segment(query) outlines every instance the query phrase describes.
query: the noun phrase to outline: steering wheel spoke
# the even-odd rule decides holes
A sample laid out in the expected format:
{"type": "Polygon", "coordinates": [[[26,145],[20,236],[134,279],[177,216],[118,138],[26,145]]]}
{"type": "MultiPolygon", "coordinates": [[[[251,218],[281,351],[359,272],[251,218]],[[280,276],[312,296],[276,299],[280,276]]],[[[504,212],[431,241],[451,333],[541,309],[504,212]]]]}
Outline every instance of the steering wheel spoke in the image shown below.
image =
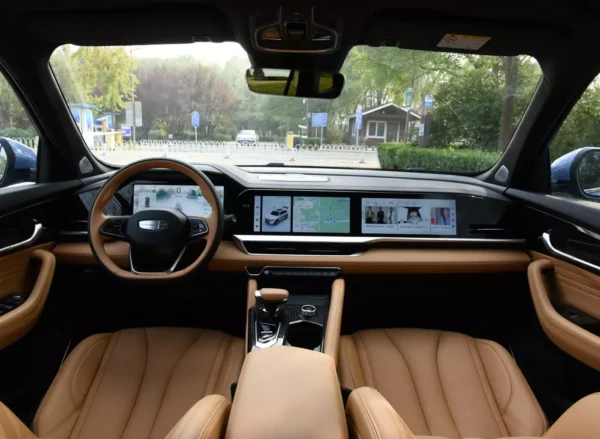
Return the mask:
{"type": "Polygon", "coordinates": [[[106,221],[102,225],[100,229],[100,233],[104,236],[110,238],[123,241],[128,241],[127,228],[130,217],[128,216],[113,216],[111,217],[106,217],[106,221]]]}
{"type": "Polygon", "coordinates": [[[205,237],[209,234],[209,227],[207,222],[204,217],[188,216],[188,220],[190,225],[189,235],[189,239],[192,240],[205,237]]]}

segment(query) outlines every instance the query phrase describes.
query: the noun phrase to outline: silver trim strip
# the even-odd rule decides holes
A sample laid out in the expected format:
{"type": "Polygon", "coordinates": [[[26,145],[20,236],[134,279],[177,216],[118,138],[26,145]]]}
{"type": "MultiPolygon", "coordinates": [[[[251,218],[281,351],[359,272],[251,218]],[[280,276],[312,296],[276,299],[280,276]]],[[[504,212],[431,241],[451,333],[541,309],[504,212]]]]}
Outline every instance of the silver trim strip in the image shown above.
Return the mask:
{"type": "Polygon", "coordinates": [[[233,235],[237,242],[262,242],[285,243],[324,243],[347,244],[363,244],[386,243],[485,243],[512,244],[525,243],[526,239],[499,239],[477,238],[417,237],[373,237],[339,236],[292,236],[270,235],[233,235]]]}
{"type": "Polygon", "coordinates": [[[131,271],[134,274],[139,274],[144,275],[148,274],[155,275],[164,275],[172,273],[175,269],[179,263],[187,247],[188,246],[184,246],[182,250],[176,259],[174,263],[167,271],[161,272],[140,272],[134,269],[131,252],[131,246],[130,248],[129,255],[131,271]]]}
{"type": "Polygon", "coordinates": [[[549,233],[544,232],[542,236],[543,243],[547,250],[554,254],[573,262],[580,264],[593,269],[600,272],[600,267],[596,265],[591,263],[568,254],[557,249],[552,245],[549,233]]]}
{"type": "Polygon", "coordinates": [[[575,228],[582,233],[583,233],[597,240],[600,240],[600,235],[594,232],[588,230],[584,228],[577,225],[575,225],[575,228]]]}
{"type": "Polygon", "coordinates": [[[18,250],[29,246],[35,243],[42,235],[43,227],[41,223],[36,223],[34,226],[34,230],[31,236],[27,239],[18,243],[10,245],[0,249],[0,254],[10,253],[10,252],[18,250]]]}

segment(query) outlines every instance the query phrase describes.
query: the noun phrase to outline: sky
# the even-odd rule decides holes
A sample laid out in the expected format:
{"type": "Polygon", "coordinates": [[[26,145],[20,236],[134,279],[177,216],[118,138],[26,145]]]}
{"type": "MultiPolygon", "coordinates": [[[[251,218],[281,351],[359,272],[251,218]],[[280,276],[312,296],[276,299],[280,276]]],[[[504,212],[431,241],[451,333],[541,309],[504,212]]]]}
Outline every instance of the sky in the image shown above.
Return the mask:
{"type": "Polygon", "coordinates": [[[248,59],[246,52],[238,43],[228,42],[223,43],[204,43],[182,44],[166,45],[136,46],[134,49],[135,56],[139,58],[150,58],[154,57],[163,59],[174,58],[181,56],[191,56],[208,63],[223,66],[232,58],[237,56],[244,59],[248,59]]]}

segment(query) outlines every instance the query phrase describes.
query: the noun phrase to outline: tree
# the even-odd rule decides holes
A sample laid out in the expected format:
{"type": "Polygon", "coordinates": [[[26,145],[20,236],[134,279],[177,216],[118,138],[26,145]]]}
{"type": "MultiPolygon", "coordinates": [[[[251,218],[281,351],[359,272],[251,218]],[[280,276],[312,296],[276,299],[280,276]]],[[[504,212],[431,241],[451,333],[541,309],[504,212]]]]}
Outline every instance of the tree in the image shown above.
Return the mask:
{"type": "Polygon", "coordinates": [[[504,56],[499,58],[501,58],[504,70],[504,85],[503,92],[502,109],[499,132],[499,141],[498,146],[501,151],[505,150],[513,134],[513,125],[517,92],[517,83],[519,62],[518,57],[512,56],[504,56]]]}

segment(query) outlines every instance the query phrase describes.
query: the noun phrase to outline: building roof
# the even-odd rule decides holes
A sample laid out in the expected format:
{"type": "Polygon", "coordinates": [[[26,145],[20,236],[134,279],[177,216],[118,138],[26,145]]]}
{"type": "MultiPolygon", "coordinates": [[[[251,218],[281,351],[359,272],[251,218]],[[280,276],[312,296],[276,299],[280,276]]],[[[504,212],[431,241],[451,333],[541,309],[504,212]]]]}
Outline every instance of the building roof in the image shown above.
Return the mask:
{"type": "MultiPolygon", "coordinates": [[[[408,112],[406,108],[400,106],[392,102],[390,102],[377,106],[363,109],[362,115],[364,116],[378,111],[388,107],[394,107],[406,113],[408,112]]],[[[410,115],[417,119],[421,119],[421,116],[415,112],[411,110],[410,115]]],[[[345,118],[351,119],[356,117],[356,113],[354,113],[347,115],[343,117],[345,118]]]]}

